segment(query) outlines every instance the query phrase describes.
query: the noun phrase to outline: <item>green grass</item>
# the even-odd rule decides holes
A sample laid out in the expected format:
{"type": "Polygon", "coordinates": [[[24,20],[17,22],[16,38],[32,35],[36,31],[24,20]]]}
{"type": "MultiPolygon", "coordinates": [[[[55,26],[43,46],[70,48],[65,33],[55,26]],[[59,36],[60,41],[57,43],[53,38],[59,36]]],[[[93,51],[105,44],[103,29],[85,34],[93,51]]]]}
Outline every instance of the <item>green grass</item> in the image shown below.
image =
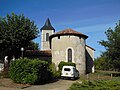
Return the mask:
{"type": "Polygon", "coordinates": [[[112,80],[116,81],[120,81],[120,77],[113,77],[112,80]]]}
{"type": "Polygon", "coordinates": [[[96,73],[91,73],[87,75],[81,75],[80,78],[81,81],[84,80],[82,81],[87,80],[110,80],[111,79],[111,75],[112,73],[113,77],[120,77],[120,72],[110,71],[99,71],[101,70],[94,72],[96,73]]]}
{"type": "Polygon", "coordinates": [[[97,70],[94,72],[101,74],[109,74],[113,73],[120,74],[120,72],[114,71],[105,71],[101,70],[97,70]]]}
{"type": "Polygon", "coordinates": [[[73,85],[67,90],[120,90],[120,77],[112,77],[111,79],[111,73],[114,74],[119,74],[120,72],[108,71],[97,71],[96,73],[92,74],[85,75],[81,75],[79,80],[78,81],[78,82],[71,84],[73,85]],[[79,82],[80,81],[82,81],[82,84],[80,83],[79,82]]]}
{"type": "Polygon", "coordinates": [[[111,78],[111,76],[110,75],[106,75],[95,73],[96,74],[83,75],[80,76],[80,80],[82,81],[89,80],[110,80],[111,78]]]}
{"type": "Polygon", "coordinates": [[[93,81],[87,80],[89,81],[85,81],[81,84],[78,82],[72,84],[72,86],[67,90],[119,90],[120,88],[120,81],[108,80],[101,80],[93,81]]]}

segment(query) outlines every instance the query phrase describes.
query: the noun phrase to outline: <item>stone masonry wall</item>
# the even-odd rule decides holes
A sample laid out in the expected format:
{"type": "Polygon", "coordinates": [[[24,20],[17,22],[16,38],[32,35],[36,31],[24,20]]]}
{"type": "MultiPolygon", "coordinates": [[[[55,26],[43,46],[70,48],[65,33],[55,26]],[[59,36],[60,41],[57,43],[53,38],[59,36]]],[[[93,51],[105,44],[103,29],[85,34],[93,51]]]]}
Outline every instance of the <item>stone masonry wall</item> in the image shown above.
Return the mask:
{"type": "Polygon", "coordinates": [[[52,38],[52,44],[51,42],[52,46],[52,49],[51,47],[52,53],[52,60],[56,65],[57,67],[58,65],[61,61],[69,62],[68,61],[68,57],[67,53],[68,55],[68,50],[69,48],[72,49],[72,62],[77,64],[76,65],[76,66],[80,74],[85,74],[86,72],[86,65],[85,50],[85,39],[83,38],[79,38],[78,36],[70,35],[66,35],[64,36],[60,36],[60,38],[56,37],[52,38]]]}
{"type": "Polygon", "coordinates": [[[49,33],[49,36],[53,34],[54,32],[54,30],[42,30],[41,37],[41,50],[50,50],[50,46],[49,41],[46,41],[46,33],[49,33]]]}

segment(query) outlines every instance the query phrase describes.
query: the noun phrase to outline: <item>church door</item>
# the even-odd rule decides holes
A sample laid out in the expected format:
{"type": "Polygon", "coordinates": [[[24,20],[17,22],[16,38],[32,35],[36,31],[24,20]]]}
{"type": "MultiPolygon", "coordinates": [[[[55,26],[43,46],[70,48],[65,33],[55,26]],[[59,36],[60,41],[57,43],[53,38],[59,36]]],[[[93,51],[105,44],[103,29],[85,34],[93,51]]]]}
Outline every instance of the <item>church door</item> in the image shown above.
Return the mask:
{"type": "Polygon", "coordinates": [[[68,62],[72,62],[72,49],[68,49],[68,62]]]}

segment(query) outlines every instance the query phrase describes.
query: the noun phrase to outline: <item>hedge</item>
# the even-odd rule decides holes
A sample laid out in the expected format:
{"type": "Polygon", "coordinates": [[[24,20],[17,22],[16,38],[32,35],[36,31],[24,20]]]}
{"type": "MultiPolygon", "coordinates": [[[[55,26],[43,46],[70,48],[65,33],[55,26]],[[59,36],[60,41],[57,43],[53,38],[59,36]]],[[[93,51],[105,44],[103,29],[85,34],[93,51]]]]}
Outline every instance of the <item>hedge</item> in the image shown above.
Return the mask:
{"type": "Polygon", "coordinates": [[[17,83],[28,84],[44,83],[50,80],[52,76],[51,72],[49,71],[49,67],[48,63],[44,61],[40,61],[39,59],[35,59],[31,60],[32,59],[24,58],[25,59],[19,58],[21,59],[18,59],[14,61],[11,62],[10,66],[10,70],[9,75],[12,80],[17,83]]]}
{"type": "Polygon", "coordinates": [[[60,78],[60,74],[61,72],[56,70],[55,63],[52,63],[49,67],[52,74],[53,79],[57,79],[60,78]]]}
{"type": "Polygon", "coordinates": [[[63,66],[75,66],[76,68],[76,64],[71,62],[67,62],[61,61],[58,66],[60,71],[61,71],[63,66]]]}

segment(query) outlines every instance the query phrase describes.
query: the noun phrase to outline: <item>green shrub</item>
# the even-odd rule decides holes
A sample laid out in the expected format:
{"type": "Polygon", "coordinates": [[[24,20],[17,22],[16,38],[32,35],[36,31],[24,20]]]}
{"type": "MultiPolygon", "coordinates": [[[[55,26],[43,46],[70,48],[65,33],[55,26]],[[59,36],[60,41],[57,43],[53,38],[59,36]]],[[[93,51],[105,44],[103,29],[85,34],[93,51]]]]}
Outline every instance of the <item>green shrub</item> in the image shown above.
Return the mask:
{"type": "Polygon", "coordinates": [[[75,66],[76,68],[76,64],[71,62],[67,62],[61,61],[58,66],[60,71],[61,71],[63,66],[75,66]]]}
{"type": "Polygon", "coordinates": [[[57,71],[55,65],[55,63],[52,63],[50,66],[50,70],[54,79],[59,78],[60,78],[60,71],[57,71]]]}
{"type": "Polygon", "coordinates": [[[38,59],[30,60],[32,59],[24,58],[25,59],[19,58],[21,59],[18,59],[14,61],[11,62],[10,66],[10,70],[9,75],[12,80],[17,83],[20,83],[27,84],[25,83],[29,84],[44,83],[49,80],[51,79],[51,72],[49,71],[49,67],[47,62],[43,61],[41,61],[38,59]]]}
{"type": "Polygon", "coordinates": [[[81,84],[82,83],[77,82],[72,84],[72,86],[67,90],[119,90],[120,86],[120,81],[116,81],[108,80],[107,81],[103,80],[101,81],[86,81],[81,84]]]}

